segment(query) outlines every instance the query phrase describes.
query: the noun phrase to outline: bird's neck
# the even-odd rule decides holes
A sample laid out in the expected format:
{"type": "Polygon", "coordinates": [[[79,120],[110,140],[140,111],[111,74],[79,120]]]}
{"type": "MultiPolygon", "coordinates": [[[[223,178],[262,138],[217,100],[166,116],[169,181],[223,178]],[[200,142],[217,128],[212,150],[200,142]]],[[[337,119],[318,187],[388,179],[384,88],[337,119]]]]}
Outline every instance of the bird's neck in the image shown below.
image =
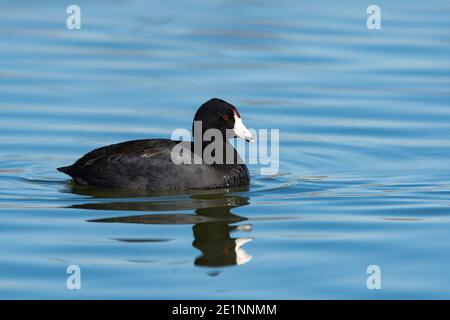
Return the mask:
{"type": "Polygon", "coordinates": [[[239,157],[236,151],[233,146],[229,143],[228,139],[221,140],[217,141],[204,141],[201,139],[196,140],[194,136],[194,152],[199,156],[201,156],[204,162],[209,164],[213,162],[213,163],[218,164],[237,164],[239,157]]]}

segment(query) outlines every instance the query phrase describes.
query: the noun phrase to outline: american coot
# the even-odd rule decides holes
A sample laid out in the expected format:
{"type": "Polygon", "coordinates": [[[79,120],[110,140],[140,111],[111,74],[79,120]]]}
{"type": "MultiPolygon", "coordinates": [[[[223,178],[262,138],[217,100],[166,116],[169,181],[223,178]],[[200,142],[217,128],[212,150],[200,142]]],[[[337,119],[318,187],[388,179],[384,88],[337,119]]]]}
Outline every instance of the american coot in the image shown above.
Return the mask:
{"type": "Polygon", "coordinates": [[[228,141],[231,131],[234,137],[239,137],[249,141],[253,141],[252,135],[244,125],[236,108],[225,101],[215,98],[203,104],[195,114],[194,123],[201,120],[201,131],[193,130],[194,141],[183,142],[185,148],[193,151],[191,157],[199,155],[195,150],[204,151],[212,141],[203,141],[202,137],[207,129],[218,129],[222,134],[224,152],[222,160],[215,163],[195,162],[178,164],[172,160],[174,147],[180,144],[180,141],[174,141],[167,139],[150,139],[129,141],[100,148],[89,152],[70,166],[57,168],[58,170],[72,177],[77,184],[104,187],[113,187],[137,189],[162,190],[173,189],[204,189],[233,187],[249,184],[250,176],[247,168],[235,150],[228,141]],[[233,156],[231,162],[227,154],[230,150],[233,156]],[[196,145],[201,147],[195,149],[196,145]]]}

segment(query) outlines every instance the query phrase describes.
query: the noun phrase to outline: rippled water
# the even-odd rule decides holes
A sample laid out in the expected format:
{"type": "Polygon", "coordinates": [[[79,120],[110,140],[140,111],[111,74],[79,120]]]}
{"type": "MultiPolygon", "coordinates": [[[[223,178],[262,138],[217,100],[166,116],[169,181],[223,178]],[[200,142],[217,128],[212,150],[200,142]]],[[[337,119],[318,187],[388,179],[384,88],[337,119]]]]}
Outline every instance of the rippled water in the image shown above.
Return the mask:
{"type": "Polygon", "coordinates": [[[82,11],[82,30],[68,31],[65,26],[66,6],[52,1],[2,1],[0,8],[0,298],[380,298],[450,298],[450,169],[450,4],[446,1],[376,1],[382,11],[382,30],[369,31],[366,27],[366,4],[359,1],[276,1],[170,1],[77,1],[82,11]],[[249,128],[280,128],[280,170],[276,176],[260,176],[258,165],[251,165],[252,183],[248,189],[172,195],[78,188],[54,168],[69,164],[88,151],[100,146],[138,138],[169,137],[174,128],[190,128],[195,108],[211,97],[224,98],[238,107],[249,128]],[[79,265],[82,272],[82,290],[66,290],[67,265],[79,265]],[[366,289],[366,267],[377,264],[381,269],[382,290],[366,289]]]}

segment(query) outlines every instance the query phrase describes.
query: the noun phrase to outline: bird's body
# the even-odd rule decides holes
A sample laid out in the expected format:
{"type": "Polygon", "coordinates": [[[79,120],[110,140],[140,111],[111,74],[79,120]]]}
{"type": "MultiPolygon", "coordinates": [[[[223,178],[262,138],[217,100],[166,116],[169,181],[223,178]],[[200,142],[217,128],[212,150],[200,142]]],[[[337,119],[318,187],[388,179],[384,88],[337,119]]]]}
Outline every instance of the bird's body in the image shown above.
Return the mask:
{"type": "MultiPolygon", "coordinates": [[[[244,185],[248,184],[250,177],[247,167],[243,164],[208,164],[204,163],[176,164],[172,161],[171,154],[173,148],[181,142],[164,139],[144,139],[124,142],[103,147],[93,150],[78,160],[71,166],[58,168],[58,170],[71,176],[75,182],[81,185],[91,185],[103,187],[112,187],[155,190],[166,189],[196,189],[219,188],[244,185]]],[[[193,142],[183,142],[192,146],[185,146],[194,150],[193,142]]]]}

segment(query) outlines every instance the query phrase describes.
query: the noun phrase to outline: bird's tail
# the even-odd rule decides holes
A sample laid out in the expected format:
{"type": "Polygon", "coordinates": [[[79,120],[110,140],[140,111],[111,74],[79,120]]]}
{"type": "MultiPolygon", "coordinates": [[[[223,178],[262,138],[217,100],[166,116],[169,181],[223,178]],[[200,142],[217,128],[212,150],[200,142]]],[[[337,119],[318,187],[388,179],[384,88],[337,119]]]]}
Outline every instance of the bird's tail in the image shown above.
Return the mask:
{"type": "Polygon", "coordinates": [[[68,174],[71,168],[71,166],[64,166],[66,167],[61,167],[57,168],[57,170],[63,173],[68,174]]]}

